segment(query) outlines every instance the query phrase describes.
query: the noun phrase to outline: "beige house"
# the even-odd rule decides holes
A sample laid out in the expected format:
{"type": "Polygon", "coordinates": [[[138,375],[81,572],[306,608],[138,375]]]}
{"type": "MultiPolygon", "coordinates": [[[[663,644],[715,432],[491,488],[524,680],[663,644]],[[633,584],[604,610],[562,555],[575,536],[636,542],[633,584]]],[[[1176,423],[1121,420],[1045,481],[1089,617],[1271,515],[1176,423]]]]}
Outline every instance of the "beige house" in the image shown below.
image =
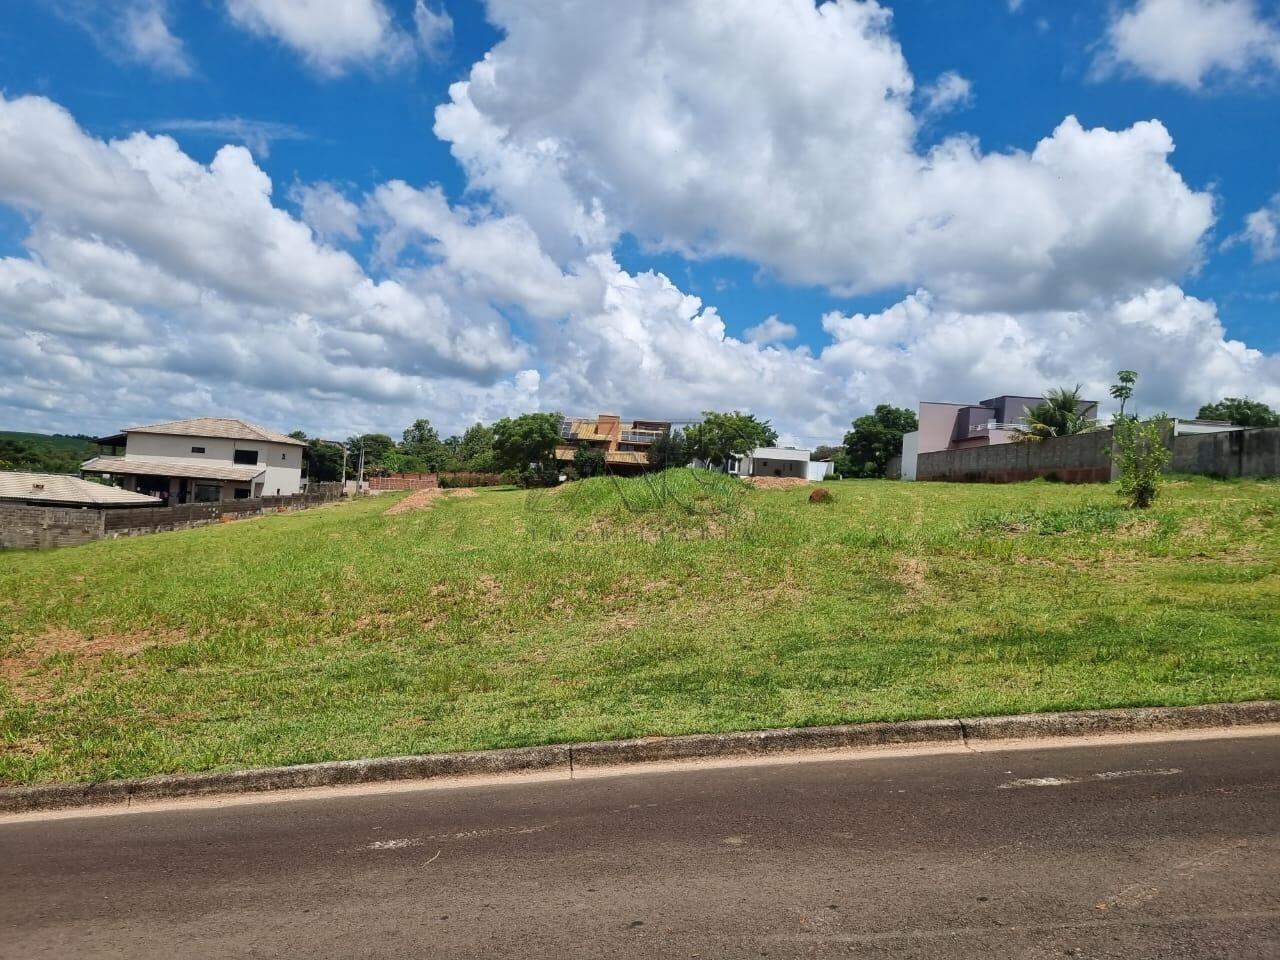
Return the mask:
{"type": "Polygon", "coordinates": [[[97,444],[112,451],[83,463],[81,472],[105,476],[124,489],[156,497],[166,503],[208,502],[253,497],[297,494],[302,489],[301,470],[305,443],[272,430],[233,418],[196,418],[128,428],[120,433],[98,439],[97,444]]]}

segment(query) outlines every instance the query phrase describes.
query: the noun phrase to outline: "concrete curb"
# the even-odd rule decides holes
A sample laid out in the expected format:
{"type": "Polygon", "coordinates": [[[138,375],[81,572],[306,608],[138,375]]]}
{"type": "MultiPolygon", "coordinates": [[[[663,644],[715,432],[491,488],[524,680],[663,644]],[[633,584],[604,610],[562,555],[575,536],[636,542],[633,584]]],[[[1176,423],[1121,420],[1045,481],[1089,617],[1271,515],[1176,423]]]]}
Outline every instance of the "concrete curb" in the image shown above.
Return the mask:
{"type": "Polygon", "coordinates": [[[1123,709],[781,729],[749,732],[646,738],[588,743],[319,763],[293,766],[88,783],[6,788],[0,789],[0,813],[88,807],[221,794],[234,794],[393,781],[438,779],[473,775],[557,770],[687,759],[745,756],[904,744],[1069,737],[1102,734],[1227,727],[1280,722],[1280,701],[1255,701],[1237,704],[1123,709]]]}

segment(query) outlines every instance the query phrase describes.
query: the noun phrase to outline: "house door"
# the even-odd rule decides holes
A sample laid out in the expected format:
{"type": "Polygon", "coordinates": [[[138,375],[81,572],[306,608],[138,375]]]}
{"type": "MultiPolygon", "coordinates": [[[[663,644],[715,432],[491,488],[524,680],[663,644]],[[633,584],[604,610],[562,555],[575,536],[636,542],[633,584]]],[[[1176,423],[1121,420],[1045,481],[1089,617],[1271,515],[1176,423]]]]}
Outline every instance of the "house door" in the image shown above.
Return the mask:
{"type": "Polygon", "coordinates": [[[189,480],[186,478],[180,478],[178,488],[178,504],[184,504],[190,500],[189,491],[189,480]]]}

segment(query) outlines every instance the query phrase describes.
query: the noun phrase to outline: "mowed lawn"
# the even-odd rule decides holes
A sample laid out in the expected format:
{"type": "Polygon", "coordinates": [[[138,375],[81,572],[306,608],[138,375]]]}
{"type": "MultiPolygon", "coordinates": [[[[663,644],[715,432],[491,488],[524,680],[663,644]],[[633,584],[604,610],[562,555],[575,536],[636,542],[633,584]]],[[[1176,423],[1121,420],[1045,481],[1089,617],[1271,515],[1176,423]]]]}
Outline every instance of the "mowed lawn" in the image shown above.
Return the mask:
{"type": "Polygon", "coordinates": [[[1181,704],[1280,697],[1280,483],[1175,480],[1152,511],[1120,511],[1113,487],[1036,483],[1001,486],[849,481],[829,483],[835,503],[811,506],[807,489],[757,491],[682,470],[663,483],[594,481],[549,495],[502,489],[438,502],[425,511],[387,514],[397,495],[303,512],[48,552],[0,553],[0,783],[21,784],[701,731],[1132,705],[1181,704]]]}

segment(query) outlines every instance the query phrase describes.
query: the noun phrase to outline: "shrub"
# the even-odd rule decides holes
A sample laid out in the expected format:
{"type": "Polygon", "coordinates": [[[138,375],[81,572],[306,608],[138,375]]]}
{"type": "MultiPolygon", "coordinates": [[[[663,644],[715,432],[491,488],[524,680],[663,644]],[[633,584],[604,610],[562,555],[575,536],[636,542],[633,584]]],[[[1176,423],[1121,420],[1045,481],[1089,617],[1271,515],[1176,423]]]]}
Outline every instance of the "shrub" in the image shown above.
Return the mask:
{"type": "Polygon", "coordinates": [[[1167,422],[1163,417],[1142,421],[1132,417],[1119,417],[1113,427],[1112,458],[1119,472],[1118,491],[1130,509],[1145,509],[1151,506],[1158,495],[1164,469],[1171,457],[1164,443],[1164,434],[1167,422]]]}
{"type": "Polygon", "coordinates": [[[441,488],[464,488],[497,486],[516,481],[513,479],[509,481],[505,479],[503,474],[487,472],[458,471],[438,474],[441,488]]]}

